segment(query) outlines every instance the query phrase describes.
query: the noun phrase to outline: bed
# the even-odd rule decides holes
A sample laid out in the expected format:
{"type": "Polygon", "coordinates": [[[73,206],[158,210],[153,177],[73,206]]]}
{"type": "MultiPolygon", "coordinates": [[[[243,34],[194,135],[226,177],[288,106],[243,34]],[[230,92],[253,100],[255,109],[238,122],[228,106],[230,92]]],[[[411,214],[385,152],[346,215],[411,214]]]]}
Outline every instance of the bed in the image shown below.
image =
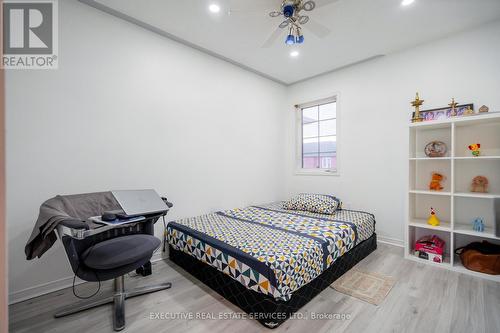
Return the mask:
{"type": "Polygon", "coordinates": [[[169,222],[166,230],[170,259],[247,313],[249,317],[257,320],[268,328],[276,328],[310,300],[358,262],[376,249],[375,218],[371,213],[359,211],[340,209],[331,214],[324,214],[284,209],[281,202],[228,210],[169,222]]]}

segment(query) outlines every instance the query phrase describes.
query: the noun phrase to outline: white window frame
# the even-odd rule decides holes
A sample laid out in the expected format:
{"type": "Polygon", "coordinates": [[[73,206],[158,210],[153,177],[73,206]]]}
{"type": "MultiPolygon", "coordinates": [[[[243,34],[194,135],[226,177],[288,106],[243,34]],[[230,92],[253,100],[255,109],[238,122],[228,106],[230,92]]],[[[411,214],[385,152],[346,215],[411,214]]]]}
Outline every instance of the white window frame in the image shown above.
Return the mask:
{"type": "Polygon", "coordinates": [[[326,176],[339,176],[340,164],[340,129],[340,114],[339,93],[335,93],[331,97],[314,100],[315,101],[295,105],[296,133],[295,173],[297,175],[326,176]],[[323,104],[333,103],[334,101],[336,104],[336,145],[337,163],[336,168],[322,169],[321,168],[315,169],[306,169],[302,167],[302,150],[303,148],[302,143],[303,137],[302,128],[303,130],[302,121],[302,109],[323,104]]]}

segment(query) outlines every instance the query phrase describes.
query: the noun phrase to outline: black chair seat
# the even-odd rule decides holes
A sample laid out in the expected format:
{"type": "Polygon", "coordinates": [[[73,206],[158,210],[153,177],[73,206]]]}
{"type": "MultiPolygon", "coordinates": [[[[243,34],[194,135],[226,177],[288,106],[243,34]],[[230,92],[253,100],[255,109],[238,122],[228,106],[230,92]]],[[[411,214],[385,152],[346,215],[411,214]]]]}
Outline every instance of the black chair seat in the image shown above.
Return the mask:
{"type": "Polygon", "coordinates": [[[110,239],[99,243],[85,250],[82,256],[84,264],[90,268],[101,270],[107,270],[130,264],[138,261],[145,257],[150,258],[155,250],[160,246],[161,241],[157,238],[151,235],[141,234],[125,236],[110,239]]]}

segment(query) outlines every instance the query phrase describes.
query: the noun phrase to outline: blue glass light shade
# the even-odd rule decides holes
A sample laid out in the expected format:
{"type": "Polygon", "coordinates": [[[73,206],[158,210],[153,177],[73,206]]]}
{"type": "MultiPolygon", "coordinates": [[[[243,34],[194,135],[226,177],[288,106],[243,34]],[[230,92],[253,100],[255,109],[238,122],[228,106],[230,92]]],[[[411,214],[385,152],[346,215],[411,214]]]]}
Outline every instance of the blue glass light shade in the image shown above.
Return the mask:
{"type": "Polygon", "coordinates": [[[283,7],[283,15],[287,18],[293,16],[294,12],[294,6],[292,4],[288,4],[283,7]]]}
{"type": "Polygon", "coordinates": [[[302,44],[304,41],[304,36],[302,35],[298,36],[296,38],[296,43],[298,44],[302,44]]]}
{"type": "Polygon", "coordinates": [[[295,44],[295,37],[292,35],[288,35],[285,42],[287,45],[291,45],[295,44]]]}

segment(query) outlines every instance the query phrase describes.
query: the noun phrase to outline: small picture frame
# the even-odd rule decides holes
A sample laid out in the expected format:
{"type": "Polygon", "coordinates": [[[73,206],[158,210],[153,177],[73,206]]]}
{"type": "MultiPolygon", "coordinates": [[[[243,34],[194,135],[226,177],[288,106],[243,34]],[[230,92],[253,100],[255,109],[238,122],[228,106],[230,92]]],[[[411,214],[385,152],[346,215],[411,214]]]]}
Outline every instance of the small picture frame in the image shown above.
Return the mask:
{"type": "MultiPolygon", "coordinates": [[[[428,121],[443,120],[447,119],[452,118],[451,113],[451,107],[447,106],[448,107],[426,110],[420,111],[420,115],[424,121],[428,121]]],[[[458,105],[455,109],[456,114],[455,117],[458,117],[466,115],[466,110],[469,108],[474,111],[474,104],[465,104],[463,105],[458,105]]]]}

